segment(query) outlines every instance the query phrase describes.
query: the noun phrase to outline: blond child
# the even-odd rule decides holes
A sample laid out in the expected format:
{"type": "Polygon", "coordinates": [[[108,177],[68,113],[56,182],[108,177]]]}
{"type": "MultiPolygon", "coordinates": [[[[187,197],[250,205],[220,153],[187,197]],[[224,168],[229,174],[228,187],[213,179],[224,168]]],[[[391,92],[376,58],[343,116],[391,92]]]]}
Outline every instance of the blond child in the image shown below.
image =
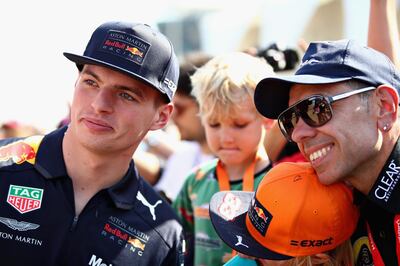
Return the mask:
{"type": "Polygon", "coordinates": [[[256,110],[253,101],[254,89],[259,80],[264,77],[273,75],[272,68],[262,59],[240,52],[236,52],[215,57],[197,70],[191,78],[193,87],[193,94],[199,103],[201,120],[205,128],[207,142],[211,150],[217,159],[200,166],[188,176],[173,205],[181,219],[187,234],[188,250],[193,260],[187,264],[202,265],[221,265],[230,259],[233,255],[232,251],[218,236],[211,223],[209,215],[209,203],[212,195],[219,191],[226,190],[235,190],[254,191],[264,175],[271,167],[262,143],[266,128],[272,122],[262,117],[256,110]]]}

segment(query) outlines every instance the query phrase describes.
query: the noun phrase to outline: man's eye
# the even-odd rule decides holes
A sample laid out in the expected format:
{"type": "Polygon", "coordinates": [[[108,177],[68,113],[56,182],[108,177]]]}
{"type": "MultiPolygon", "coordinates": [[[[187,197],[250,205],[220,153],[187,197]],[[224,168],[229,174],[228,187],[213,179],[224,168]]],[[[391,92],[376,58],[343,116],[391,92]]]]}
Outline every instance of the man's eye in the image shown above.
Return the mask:
{"type": "Polygon", "coordinates": [[[90,86],[95,86],[96,84],[96,82],[90,79],[86,79],[85,78],[84,83],[90,86]]]}
{"type": "Polygon", "coordinates": [[[124,92],[123,92],[119,94],[121,95],[120,96],[125,99],[130,101],[134,101],[136,99],[129,94],[124,92]]]}

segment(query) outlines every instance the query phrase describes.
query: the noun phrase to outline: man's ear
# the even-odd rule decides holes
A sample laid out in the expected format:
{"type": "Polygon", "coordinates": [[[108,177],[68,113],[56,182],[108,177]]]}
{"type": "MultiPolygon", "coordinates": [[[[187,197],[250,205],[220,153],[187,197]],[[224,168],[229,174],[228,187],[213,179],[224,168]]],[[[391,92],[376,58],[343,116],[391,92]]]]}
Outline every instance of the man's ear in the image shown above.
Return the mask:
{"type": "Polygon", "coordinates": [[[173,109],[173,104],[171,103],[167,103],[169,104],[161,104],[157,109],[157,113],[154,117],[154,118],[151,128],[150,126],[150,130],[156,130],[165,127],[169,120],[171,116],[173,109]]]}
{"type": "Polygon", "coordinates": [[[376,90],[375,94],[378,102],[379,113],[378,114],[378,128],[384,131],[388,131],[392,127],[393,123],[397,120],[397,116],[399,101],[399,97],[398,93],[396,89],[388,85],[380,85],[376,90]]]}

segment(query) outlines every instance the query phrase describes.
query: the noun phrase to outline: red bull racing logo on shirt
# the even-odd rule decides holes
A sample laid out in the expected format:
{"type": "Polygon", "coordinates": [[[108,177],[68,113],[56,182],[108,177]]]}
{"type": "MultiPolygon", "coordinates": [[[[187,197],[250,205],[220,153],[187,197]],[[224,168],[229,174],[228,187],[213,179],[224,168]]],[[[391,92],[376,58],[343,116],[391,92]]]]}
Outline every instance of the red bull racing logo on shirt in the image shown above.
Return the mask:
{"type": "Polygon", "coordinates": [[[43,137],[44,136],[33,136],[20,140],[16,141],[4,146],[0,147],[0,162],[6,162],[10,160],[14,163],[19,164],[26,162],[33,164],[35,163],[36,156],[38,148],[43,137]]]}
{"type": "Polygon", "coordinates": [[[40,209],[43,195],[43,189],[13,185],[10,185],[8,194],[7,199],[7,203],[8,203],[22,214],[35,210],[40,209]]]}
{"type": "Polygon", "coordinates": [[[36,154],[35,150],[29,145],[25,143],[22,141],[18,141],[16,142],[15,142],[0,148],[0,161],[7,161],[11,159],[12,159],[14,163],[19,164],[20,164],[26,161],[30,161],[30,160],[35,158],[36,154]]]}
{"type": "Polygon", "coordinates": [[[138,230],[125,222],[121,219],[114,216],[110,216],[108,220],[105,224],[101,233],[104,239],[108,240],[124,248],[126,252],[137,254],[139,256],[143,256],[146,245],[150,238],[147,234],[138,230]]]}

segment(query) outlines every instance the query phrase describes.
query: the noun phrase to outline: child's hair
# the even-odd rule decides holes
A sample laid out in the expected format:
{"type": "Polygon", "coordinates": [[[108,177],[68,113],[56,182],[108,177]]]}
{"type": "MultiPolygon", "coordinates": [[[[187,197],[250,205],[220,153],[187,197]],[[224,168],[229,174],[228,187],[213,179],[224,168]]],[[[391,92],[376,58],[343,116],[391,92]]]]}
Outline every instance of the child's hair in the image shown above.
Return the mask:
{"type": "Polygon", "coordinates": [[[264,59],[241,52],[234,52],[215,57],[198,69],[191,77],[192,84],[193,88],[192,93],[198,101],[200,108],[200,115],[206,115],[212,113],[222,117],[228,117],[233,106],[237,107],[250,99],[253,102],[254,91],[257,84],[263,78],[274,75],[272,68],[264,59]]]}
{"type": "Polygon", "coordinates": [[[313,260],[313,256],[307,256],[297,257],[290,260],[290,266],[312,266],[316,265],[325,266],[349,266],[354,265],[353,251],[350,240],[347,240],[333,250],[328,252],[327,253],[328,258],[325,262],[319,263],[313,260]]]}

